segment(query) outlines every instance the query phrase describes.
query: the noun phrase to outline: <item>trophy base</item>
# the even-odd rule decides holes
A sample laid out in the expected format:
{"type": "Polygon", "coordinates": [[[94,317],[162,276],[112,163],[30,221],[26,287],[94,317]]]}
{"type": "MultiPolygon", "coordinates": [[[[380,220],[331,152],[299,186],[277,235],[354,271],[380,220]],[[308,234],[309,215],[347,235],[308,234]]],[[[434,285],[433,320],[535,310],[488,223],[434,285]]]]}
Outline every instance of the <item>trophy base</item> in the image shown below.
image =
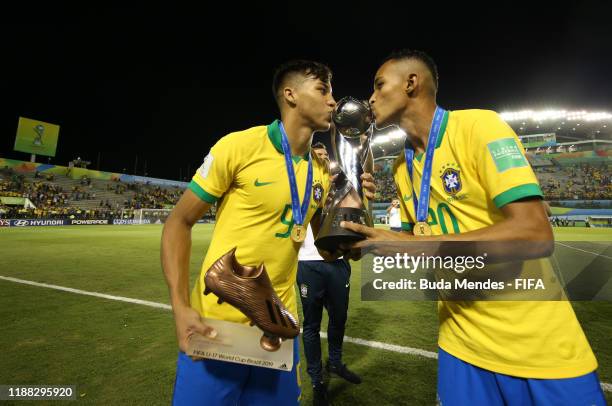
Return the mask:
{"type": "Polygon", "coordinates": [[[370,217],[366,210],[348,207],[338,207],[332,212],[328,214],[321,225],[315,244],[316,247],[332,253],[339,249],[340,244],[353,243],[364,239],[365,237],[360,234],[341,227],[340,224],[343,221],[350,221],[361,225],[372,226],[370,217]]]}

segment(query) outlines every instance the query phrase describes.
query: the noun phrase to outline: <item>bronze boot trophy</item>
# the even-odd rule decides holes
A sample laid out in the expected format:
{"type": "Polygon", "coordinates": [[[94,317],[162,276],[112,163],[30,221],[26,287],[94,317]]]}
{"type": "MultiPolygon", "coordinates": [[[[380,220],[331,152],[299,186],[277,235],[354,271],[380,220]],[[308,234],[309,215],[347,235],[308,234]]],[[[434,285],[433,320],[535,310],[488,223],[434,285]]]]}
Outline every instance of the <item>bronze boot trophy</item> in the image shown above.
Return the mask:
{"type": "Polygon", "coordinates": [[[267,351],[275,351],[279,349],[281,344],[281,339],[290,339],[296,337],[299,333],[299,324],[296,318],[288,311],[275,293],[263,263],[257,267],[240,265],[235,256],[236,246],[214,262],[205,275],[205,289],[204,294],[214,293],[218,298],[219,305],[225,302],[237,308],[251,320],[251,325],[256,325],[265,332],[260,341],[261,347],[267,351]]]}

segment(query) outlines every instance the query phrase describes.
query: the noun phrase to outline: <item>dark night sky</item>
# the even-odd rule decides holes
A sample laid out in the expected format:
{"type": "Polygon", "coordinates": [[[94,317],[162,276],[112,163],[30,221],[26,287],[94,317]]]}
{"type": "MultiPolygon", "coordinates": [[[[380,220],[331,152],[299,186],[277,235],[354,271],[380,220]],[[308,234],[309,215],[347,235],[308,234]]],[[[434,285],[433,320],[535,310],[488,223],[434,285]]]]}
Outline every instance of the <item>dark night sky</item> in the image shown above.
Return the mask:
{"type": "Polygon", "coordinates": [[[380,7],[377,1],[365,6],[347,6],[343,11],[301,3],[279,9],[248,8],[229,2],[228,9],[184,10],[84,10],[78,18],[18,20],[1,26],[1,90],[4,108],[0,109],[0,156],[28,160],[30,155],[12,151],[18,116],[24,116],[61,125],[57,156],[50,162],[63,165],[76,156],[92,161],[93,170],[100,152],[102,170],[133,172],[135,158],[138,154],[137,174],[142,175],[146,159],[148,176],[178,179],[179,170],[193,172],[215,140],[229,132],[271,122],[278,115],[269,89],[274,66],[293,57],[316,59],[329,64],[334,72],[333,88],[336,99],[349,95],[365,98],[370,95],[373,76],[380,60],[393,50],[405,47],[425,50],[436,60],[440,74],[439,104],[449,109],[484,108],[500,111],[523,108],[561,107],[612,111],[612,15],[604,2],[588,2],[538,11],[516,3],[489,3],[489,9],[441,6],[436,10],[423,10],[408,2],[404,8],[380,7]]]}

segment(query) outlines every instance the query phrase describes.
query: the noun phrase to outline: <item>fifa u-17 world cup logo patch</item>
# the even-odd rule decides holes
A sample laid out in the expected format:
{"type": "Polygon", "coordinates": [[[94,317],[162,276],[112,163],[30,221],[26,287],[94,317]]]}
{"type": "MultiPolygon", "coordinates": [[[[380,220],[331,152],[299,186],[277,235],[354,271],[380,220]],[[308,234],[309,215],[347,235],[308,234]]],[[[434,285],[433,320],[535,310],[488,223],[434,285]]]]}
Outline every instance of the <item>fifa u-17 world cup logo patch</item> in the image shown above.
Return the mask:
{"type": "Polygon", "coordinates": [[[319,183],[318,183],[313,186],[313,200],[314,198],[315,202],[320,203],[323,196],[323,188],[321,184],[319,183]]]}
{"type": "Polygon", "coordinates": [[[462,183],[459,170],[454,168],[446,168],[442,174],[441,177],[443,183],[444,189],[447,194],[454,195],[461,191],[462,187],[462,183]]]}
{"type": "Polygon", "coordinates": [[[497,139],[487,144],[488,149],[491,157],[496,166],[497,172],[502,173],[509,169],[515,168],[526,167],[529,165],[518,144],[515,138],[508,137],[508,138],[497,139]]]}
{"type": "Polygon", "coordinates": [[[301,284],[300,287],[300,292],[302,297],[306,298],[308,293],[308,288],[306,284],[301,284]]]}
{"type": "Polygon", "coordinates": [[[209,153],[205,158],[203,163],[198,170],[198,172],[204,180],[207,176],[213,161],[213,157],[211,153],[209,153]]]}

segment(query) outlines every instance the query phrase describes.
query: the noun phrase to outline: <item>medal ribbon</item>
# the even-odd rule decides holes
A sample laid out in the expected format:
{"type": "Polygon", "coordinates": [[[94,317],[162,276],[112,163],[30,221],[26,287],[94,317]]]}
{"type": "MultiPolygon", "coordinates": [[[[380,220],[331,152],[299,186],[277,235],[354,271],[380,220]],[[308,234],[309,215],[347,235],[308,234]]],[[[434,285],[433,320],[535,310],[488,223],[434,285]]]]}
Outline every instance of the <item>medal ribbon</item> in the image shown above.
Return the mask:
{"type": "Polygon", "coordinates": [[[416,216],[416,222],[426,222],[428,217],[428,212],[430,196],[430,186],[434,153],[441,126],[447,111],[437,105],[430,129],[425,155],[425,162],[421,181],[420,196],[418,199],[414,190],[413,177],[413,168],[414,150],[411,146],[404,149],[407,171],[411,184],[413,195],[413,203],[416,216]]]}
{"type": "Polygon", "coordinates": [[[280,122],[281,140],[289,182],[291,194],[291,199],[294,224],[301,226],[304,222],[308,210],[312,189],[312,179],[313,175],[312,162],[312,158],[308,159],[308,169],[304,197],[301,207],[300,204],[298,191],[289,142],[282,122],[280,122]]]}

